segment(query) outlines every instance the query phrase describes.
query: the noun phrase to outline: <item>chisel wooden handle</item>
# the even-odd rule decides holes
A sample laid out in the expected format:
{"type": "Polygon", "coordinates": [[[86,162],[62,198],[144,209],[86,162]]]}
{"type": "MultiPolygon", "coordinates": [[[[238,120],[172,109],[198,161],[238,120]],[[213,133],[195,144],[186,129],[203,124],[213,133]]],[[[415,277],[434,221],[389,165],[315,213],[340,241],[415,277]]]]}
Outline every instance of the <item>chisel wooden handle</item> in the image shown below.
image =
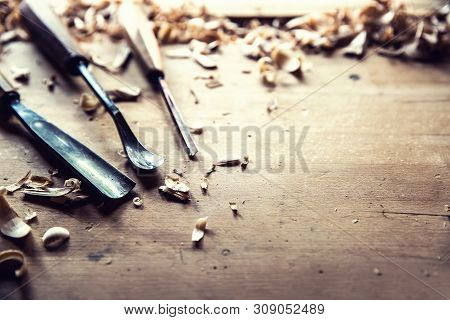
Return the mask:
{"type": "Polygon", "coordinates": [[[140,64],[147,78],[154,83],[157,83],[159,78],[163,78],[164,76],[158,42],[153,32],[153,25],[140,10],[136,10],[134,3],[131,1],[126,0],[121,4],[119,11],[119,20],[125,31],[129,44],[132,49],[134,55],[140,64]]]}
{"type": "Polygon", "coordinates": [[[78,75],[78,70],[77,66],[81,63],[89,64],[87,59],[80,54],[67,29],[52,10],[46,0],[26,0],[21,3],[20,8],[23,23],[31,35],[34,41],[49,59],[55,63],[61,69],[67,71],[73,75],[78,75]]]}

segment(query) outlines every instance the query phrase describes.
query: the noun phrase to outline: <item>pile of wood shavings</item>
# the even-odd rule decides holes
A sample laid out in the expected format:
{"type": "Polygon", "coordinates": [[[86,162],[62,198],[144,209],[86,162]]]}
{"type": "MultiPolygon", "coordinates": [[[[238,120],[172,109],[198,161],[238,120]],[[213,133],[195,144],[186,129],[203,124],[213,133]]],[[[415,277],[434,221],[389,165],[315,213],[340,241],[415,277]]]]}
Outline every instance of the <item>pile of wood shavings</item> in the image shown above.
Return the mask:
{"type": "MultiPolygon", "coordinates": [[[[450,51],[450,8],[448,4],[436,10],[413,10],[402,4],[396,4],[390,0],[375,0],[356,10],[342,9],[316,14],[309,14],[294,18],[282,23],[277,18],[270,24],[262,23],[260,19],[242,20],[237,23],[227,18],[214,16],[208,13],[206,8],[185,3],[180,7],[164,11],[150,0],[141,0],[142,6],[154,26],[154,31],[160,43],[195,43],[197,48],[201,47],[198,42],[204,43],[204,49],[200,52],[203,56],[212,53],[208,46],[214,44],[214,48],[230,42],[239,42],[242,46],[242,52],[246,57],[257,60],[261,78],[266,85],[275,85],[278,69],[299,75],[309,67],[303,53],[328,52],[342,48],[345,55],[362,58],[370,46],[379,47],[383,45],[377,52],[386,56],[420,60],[435,60],[446,56],[450,51]]],[[[106,33],[114,40],[123,39],[123,34],[116,18],[120,1],[105,1],[70,0],[66,8],[59,13],[78,39],[86,40],[96,32],[106,33]]],[[[197,49],[193,54],[199,53],[197,49]]]]}

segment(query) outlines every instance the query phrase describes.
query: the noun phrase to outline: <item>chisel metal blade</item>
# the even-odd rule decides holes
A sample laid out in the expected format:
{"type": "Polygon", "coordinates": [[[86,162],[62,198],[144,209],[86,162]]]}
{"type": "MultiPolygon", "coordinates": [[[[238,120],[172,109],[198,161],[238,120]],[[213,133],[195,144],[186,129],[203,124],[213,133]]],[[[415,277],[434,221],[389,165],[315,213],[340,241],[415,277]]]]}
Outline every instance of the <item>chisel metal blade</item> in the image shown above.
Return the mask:
{"type": "Polygon", "coordinates": [[[185,149],[190,158],[194,158],[198,151],[197,145],[190,132],[189,128],[185,123],[165,80],[158,43],[153,31],[152,22],[148,20],[139,7],[130,0],[125,0],[121,5],[119,9],[119,21],[125,29],[128,41],[134,55],[137,59],[145,76],[154,86],[158,88],[163,96],[166,105],[179,133],[185,149]]]}

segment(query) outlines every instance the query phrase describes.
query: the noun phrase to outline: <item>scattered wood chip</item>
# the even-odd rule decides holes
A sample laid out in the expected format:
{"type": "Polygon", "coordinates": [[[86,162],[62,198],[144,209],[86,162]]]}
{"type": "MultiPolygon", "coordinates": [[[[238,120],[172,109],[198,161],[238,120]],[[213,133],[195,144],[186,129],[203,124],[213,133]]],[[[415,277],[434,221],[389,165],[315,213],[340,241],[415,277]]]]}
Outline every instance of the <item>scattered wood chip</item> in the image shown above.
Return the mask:
{"type": "Polygon", "coordinates": [[[31,188],[33,189],[38,188],[45,188],[53,185],[53,180],[49,178],[41,176],[31,175],[24,185],[27,188],[31,188]]]}
{"type": "Polygon", "coordinates": [[[19,278],[26,274],[28,269],[27,262],[26,258],[22,251],[16,250],[5,250],[0,252],[0,274],[5,275],[9,275],[9,274],[13,275],[18,278],[19,278]]]}
{"type": "Polygon", "coordinates": [[[59,170],[57,169],[49,169],[48,172],[51,176],[58,176],[59,174],[59,170]]]}
{"type": "Polygon", "coordinates": [[[32,221],[33,220],[37,218],[37,214],[34,210],[33,212],[26,212],[24,216],[25,223],[26,221],[27,223],[32,221]]]}
{"type": "Polygon", "coordinates": [[[194,134],[199,135],[203,133],[203,127],[189,127],[190,133],[194,134]]]}
{"type": "Polygon", "coordinates": [[[79,100],[79,105],[83,110],[84,111],[88,113],[95,111],[100,105],[100,103],[98,99],[93,95],[89,93],[82,93],[79,100]]]}
{"type": "Polygon", "coordinates": [[[271,57],[274,64],[279,68],[291,73],[297,72],[301,67],[301,61],[299,56],[293,51],[290,43],[282,43],[274,48],[271,52],[271,57]]]}
{"type": "Polygon", "coordinates": [[[444,205],[444,209],[446,212],[450,212],[450,206],[448,205],[444,205]]]}
{"type": "Polygon", "coordinates": [[[379,269],[375,267],[373,270],[374,274],[378,276],[381,276],[382,274],[382,273],[379,269]]]}
{"type": "Polygon", "coordinates": [[[238,210],[237,203],[233,201],[232,203],[230,200],[229,204],[230,208],[232,211],[235,216],[238,212],[238,210]]]}
{"type": "Polygon", "coordinates": [[[5,187],[8,193],[12,193],[15,191],[16,191],[26,184],[25,183],[29,180],[29,179],[31,175],[31,171],[28,171],[23,178],[22,178],[16,182],[5,187]]]}
{"type": "Polygon", "coordinates": [[[21,83],[26,83],[29,81],[30,75],[30,69],[12,66],[11,65],[10,69],[12,76],[12,78],[16,81],[23,82],[21,83]]]}
{"type": "Polygon", "coordinates": [[[269,114],[273,112],[274,110],[278,109],[278,99],[275,97],[274,97],[268,102],[267,107],[266,109],[269,114]]]}
{"type": "Polygon", "coordinates": [[[0,187],[0,232],[9,237],[14,238],[22,238],[30,233],[31,229],[17,214],[14,210],[9,204],[5,197],[7,191],[5,187],[0,187]]]}
{"type": "Polygon", "coordinates": [[[234,166],[237,166],[241,164],[241,160],[239,159],[225,159],[227,160],[222,160],[218,161],[213,165],[217,166],[228,167],[234,166]]]}
{"type": "Polygon", "coordinates": [[[28,35],[25,30],[21,29],[22,28],[19,28],[4,32],[0,35],[0,42],[1,44],[5,44],[18,40],[28,40],[28,35]]]}
{"type": "Polygon", "coordinates": [[[184,202],[185,201],[189,201],[190,199],[189,192],[190,188],[187,185],[180,181],[180,177],[177,175],[172,174],[165,177],[165,185],[160,187],[159,186],[159,191],[163,193],[173,197],[184,202]]]}
{"type": "Polygon", "coordinates": [[[241,166],[242,170],[245,170],[246,169],[249,162],[249,156],[245,155],[247,156],[244,156],[242,162],[241,161],[241,166]]]}
{"type": "Polygon", "coordinates": [[[209,186],[208,179],[206,177],[202,177],[200,184],[201,189],[203,193],[207,193],[208,187],[209,186]]]}
{"type": "Polygon", "coordinates": [[[119,149],[117,152],[117,154],[123,158],[127,158],[128,157],[127,155],[123,149],[119,149]]]}
{"type": "Polygon", "coordinates": [[[218,88],[219,87],[223,86],[223,84],[217,79],[210,79],[205,82],[205,86],[210,89],[218,88]]]}
{"type": "Polygon", "coordinates": [[[69,239],[70,235],[69,231],[66,229],[62,227],[52,227],[45,232],[42,238],[43,243],[45,248],[49,250],[54,250],[58,248],[69,239]]]}
{"type": "Polygon", "coordinates": [[[50,92],[53,92],[55,88],[57,82],[56,81],[56,77],[55,75],[51,75],[50,78],[44,78],[42,82],[47,88],[50,92]]]}
{"type": "Polygon", "coordinates": [[[352,222],[354,224],[358,223],[359,221],[359,219],[353,219],[352,222]]]}
{"type": "Polygon", "coordinates": [[[196,62],[204,68],[207,69],[216,69],[217,67],[217,63],[211,58],[210,57],[200,53],[195,53],[194,51],[193,57],[196,62]]]}
{"type": "Polygon", "coordinates": [[[199,218],[196,223],[194,229],[192,233],[192,241],[194,242],[198,242],[203,239],[207,225],[208,217],[203,217],[205,218],[199,218]]]}
{"type": "Polygon", "coordinates": [[[276,72],[271,58],[269,57],[262,57],[257,61],[259,71],[262,78],[263,83],[269,86],[274,86],[276,81],[276,72]]]}
{"type": "Polygon", "coordinates": [[[22,193],[33,196],[50,197],[61,197],[73,192],[80,190],[81,182],[74,178],[72,178],[65,181],[64,187],[58,187],[54,188],[48,187],[44,187],[28,188],[21,190],[22,193]]]}
{"type": "Polygon", "coordinates": [[[124,102],[137,101],[138,98],[141,94],[141,88],[137,87],[132,87],[126,86],[128,87],[121,87],[117,89],[112,90],[108,90],[107,92],[111,99],[115,102],[124,102]]]}
{"type": "Polygon", "coordinates": [[[361,58],[364,56],[366,48],[367,40],[367,33],[366,31],[362,31],[356,36],[346,48],[344,48],[344,54],[348,56],[352,56],[354,57],[361,58]]]}
{"type": "Polygon", "coordinates": [[[194,99],[194,104],[198,104],[199,102],[198,96],[197,95],[193,89],[191,88],[189,89],[190,93],[194,99]]]}
{"type": "Polygon", "coordinates": [[[175,191],[171,189],[166,186],[160,186],[159,188],[159,192],[163,193],[170,196],[182,201],[185,202],[190,200],[189,194],[182,192],[175,191]]]}
{"type": "Polygon", "coordinates": [[[133,198],[133,203],[136,208],[137,206],[137,208],[142,206],[143,205],[143,201],[140,197],[137,197],[133,198]]]}

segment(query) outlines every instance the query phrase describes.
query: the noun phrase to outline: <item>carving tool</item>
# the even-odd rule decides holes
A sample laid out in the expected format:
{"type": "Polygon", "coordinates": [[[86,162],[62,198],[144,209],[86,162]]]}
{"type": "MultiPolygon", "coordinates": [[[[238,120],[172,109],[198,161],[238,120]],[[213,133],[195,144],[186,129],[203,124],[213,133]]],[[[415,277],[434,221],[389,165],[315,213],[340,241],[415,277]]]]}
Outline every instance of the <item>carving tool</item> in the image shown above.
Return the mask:
{"type": "Polygon", "coordinates": [[[141,144],[132,131],[118,108],[89,71],[88,68],[88,61],[84,56],[80,54],[68,31],[56,15],[51,9],[46,1],[40,0],[26,0],[21,3],[20,8],[23,23],[30,33],[33,41],[36,43],[43,53],[61,69],[73,76],[81,76],[104,106],[114,120],[116,126],[123,145],[124,150],[129,160],[136,169],[144,171],[154,170],[164,162],[164,158],[148,150],[141,144]]]}
{"type": "Polygon", "coordinates": [[[198,151],[197,145],[191,134],[189,129],[185,123],[179,110],[165,80],[158,43],[153,31],[152,23],[147,19],[141,10],[131,1],[126,0],[121,5],[119,9],[119,21],[125,29],[128,41],[134,55],[140,64],[146,78],[162,93],[165,103],[174,122],[186,152],[190,158],[194,158],[198,151]]]}

